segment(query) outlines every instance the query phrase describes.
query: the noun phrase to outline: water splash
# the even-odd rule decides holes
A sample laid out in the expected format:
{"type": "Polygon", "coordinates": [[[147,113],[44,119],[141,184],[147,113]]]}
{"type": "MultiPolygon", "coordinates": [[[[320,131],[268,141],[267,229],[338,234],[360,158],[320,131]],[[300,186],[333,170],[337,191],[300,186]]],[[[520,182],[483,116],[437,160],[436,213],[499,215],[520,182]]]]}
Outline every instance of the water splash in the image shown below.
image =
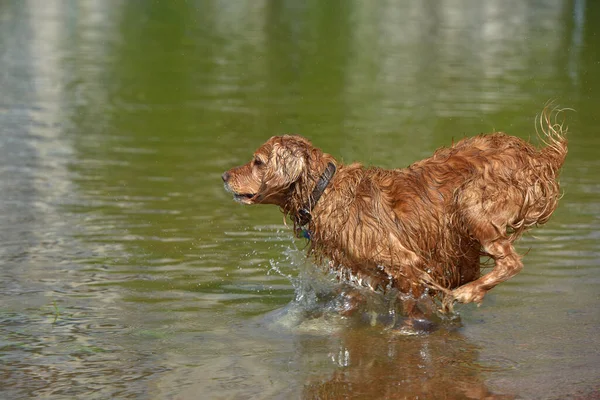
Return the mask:
{"type": "Polygon", "coordinates": [[[430,298],[426,296],[419,300],[420,308],[432,316],[432,320],[416,320],[407,318],[404,307],[407,296],[401,295],[389,286],[384,290],[373,290],[366,281],[344,269],[341,273],[331,273],[325,269],[317,266],[306,258],[305,252],[293,246],[283,248],[282,258],[269,260],[269,273],[276,273],[289,281],[294,289],[294,298],[288,305],[267,315],[266,319],[271,326],[306,333],[325,335],[350,327],[372,328],[392,331],[399,334],[410,335],[427,333],[435,330],[441,321],[430,298]]]}

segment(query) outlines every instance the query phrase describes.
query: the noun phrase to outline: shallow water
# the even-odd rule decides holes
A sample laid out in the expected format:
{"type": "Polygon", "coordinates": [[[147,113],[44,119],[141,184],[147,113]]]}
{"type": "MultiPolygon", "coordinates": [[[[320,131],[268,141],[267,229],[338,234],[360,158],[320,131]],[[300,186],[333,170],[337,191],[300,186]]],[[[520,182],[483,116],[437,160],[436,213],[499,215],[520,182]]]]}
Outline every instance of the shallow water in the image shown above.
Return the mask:
{"type": "Polygon", "coordinates": [[[0,393],[2,398],[223,398],[449,398],[598,398],[600,394],[600,203],[598,109],[600,102],[600,4],[585,0],[503,1],[308,2],[240,1],[141,2],[92,0],[86,1],[0,1],[0,393]],[[550,223],[520,240],[526,269],[489,293],[481,307],[459,306],[459,321],[438,321],[438,328],[426,334],[406,335],[394,328],[394,309],[384,297],[370,296],[356,316],[343,317],[344,300],[333,280],[304,259],[304,242],[295,239],[275,207],[241,207],[221,188],[220,173],[249,159],[253,150],[274,133],[299,132],[340,159],[401,168],[462,136],[498,130],[535,139],[534,119],[549,98],[577,111],[565,114],[570,128],[570,148],[562,179],[565,196],[550,223]]]}

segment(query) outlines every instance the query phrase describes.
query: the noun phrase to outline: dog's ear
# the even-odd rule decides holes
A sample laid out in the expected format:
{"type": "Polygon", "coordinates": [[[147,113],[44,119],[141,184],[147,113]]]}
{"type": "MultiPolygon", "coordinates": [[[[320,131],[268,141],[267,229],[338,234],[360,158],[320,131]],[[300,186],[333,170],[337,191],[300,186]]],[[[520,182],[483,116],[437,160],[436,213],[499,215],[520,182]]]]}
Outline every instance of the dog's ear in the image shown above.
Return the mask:
{"type": "Polygon", "coordinates": [[[266,170],[262,180],[261,191],[266,195],[278,193],[289,187],[301,177],[306,167],[306,160],[308,152],[307,143],[292,136],[283,136],[273,143],[266,170]]]}

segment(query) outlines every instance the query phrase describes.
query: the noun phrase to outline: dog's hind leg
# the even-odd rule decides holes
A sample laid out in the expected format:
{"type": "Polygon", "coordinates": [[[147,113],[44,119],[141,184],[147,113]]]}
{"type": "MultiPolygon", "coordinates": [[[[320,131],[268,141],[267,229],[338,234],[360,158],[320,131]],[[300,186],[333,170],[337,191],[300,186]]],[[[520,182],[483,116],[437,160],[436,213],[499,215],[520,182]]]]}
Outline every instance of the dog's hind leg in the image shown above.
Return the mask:
{"type": "Polygon", "coordinates": [[[507,228],[510,221],[514,220],[519,211],[518,207],[523,201],[519,192],[509,188],[496,187],[496,193],[503,193],[502,201],[499,196],[494,196],[487,201],[480,200],[484,196],[476,189],[485,186],[481,184],[467,189],[464,196],[457,199],[466,211],[462,219],[470,235],[476,242],[472,245],[482,248],[494,261],[494,269],[488,273],[469,283],[463,285],[453,290],[452,294],[455,300],[464,303],[475,302],[480,304],[486,293],[500,283],[505,281],[517,274],[523,267],[520,256],[516,252],[512,244],[514,237],[507,233],[507,228]]]}
{"type": "Polygon", "coordinates": [[[495,265],[492,271],[485,275],[474,281],[459,287],[452,292],[454,299],[462,303],[466,303],[473,302],[480,303],[487,292],[500,283],[505,281],[517,274],[523,267],[520,257],[515,251],[508,239],[501,238],[493,242],[484,245],[484,250],[495,260],[495,265]]]}

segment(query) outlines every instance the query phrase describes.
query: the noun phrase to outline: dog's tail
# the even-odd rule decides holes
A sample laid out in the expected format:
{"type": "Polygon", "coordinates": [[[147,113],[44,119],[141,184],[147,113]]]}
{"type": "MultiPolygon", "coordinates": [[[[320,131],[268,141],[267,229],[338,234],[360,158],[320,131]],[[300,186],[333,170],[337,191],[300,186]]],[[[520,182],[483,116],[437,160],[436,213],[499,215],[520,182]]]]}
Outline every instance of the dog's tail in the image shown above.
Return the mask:
{"type": "Polygon", "coordinates": [[[540,141],[545,145],[540,152],[540,156],[547,161],[554,173],[557,174],[564,162],[568,151],[567,144],[566,134],[568,130],[564,123],[564,116],[563,112],[567,109],[561,109],[548,103],[537,119],[536,128],[536,132],[540,141]]]}
{"type": "Polygon", "coordinates": [[[548,104],[537,119],[536,131],[540,140],[545,146],[539,150],[534,161],[530,164],[530,168],[525,168],[522,177],[526,183],[523,187],[524,198],[521,209],[518,214],[509,225],[511,240],[515,240],[528,228],[546,223],[555,210],[562,195],[559,187],[558,176],[567,154],[567,142],[566,135],[567,129],[561,116],[564,109],[559,109],[548,104]]]}

